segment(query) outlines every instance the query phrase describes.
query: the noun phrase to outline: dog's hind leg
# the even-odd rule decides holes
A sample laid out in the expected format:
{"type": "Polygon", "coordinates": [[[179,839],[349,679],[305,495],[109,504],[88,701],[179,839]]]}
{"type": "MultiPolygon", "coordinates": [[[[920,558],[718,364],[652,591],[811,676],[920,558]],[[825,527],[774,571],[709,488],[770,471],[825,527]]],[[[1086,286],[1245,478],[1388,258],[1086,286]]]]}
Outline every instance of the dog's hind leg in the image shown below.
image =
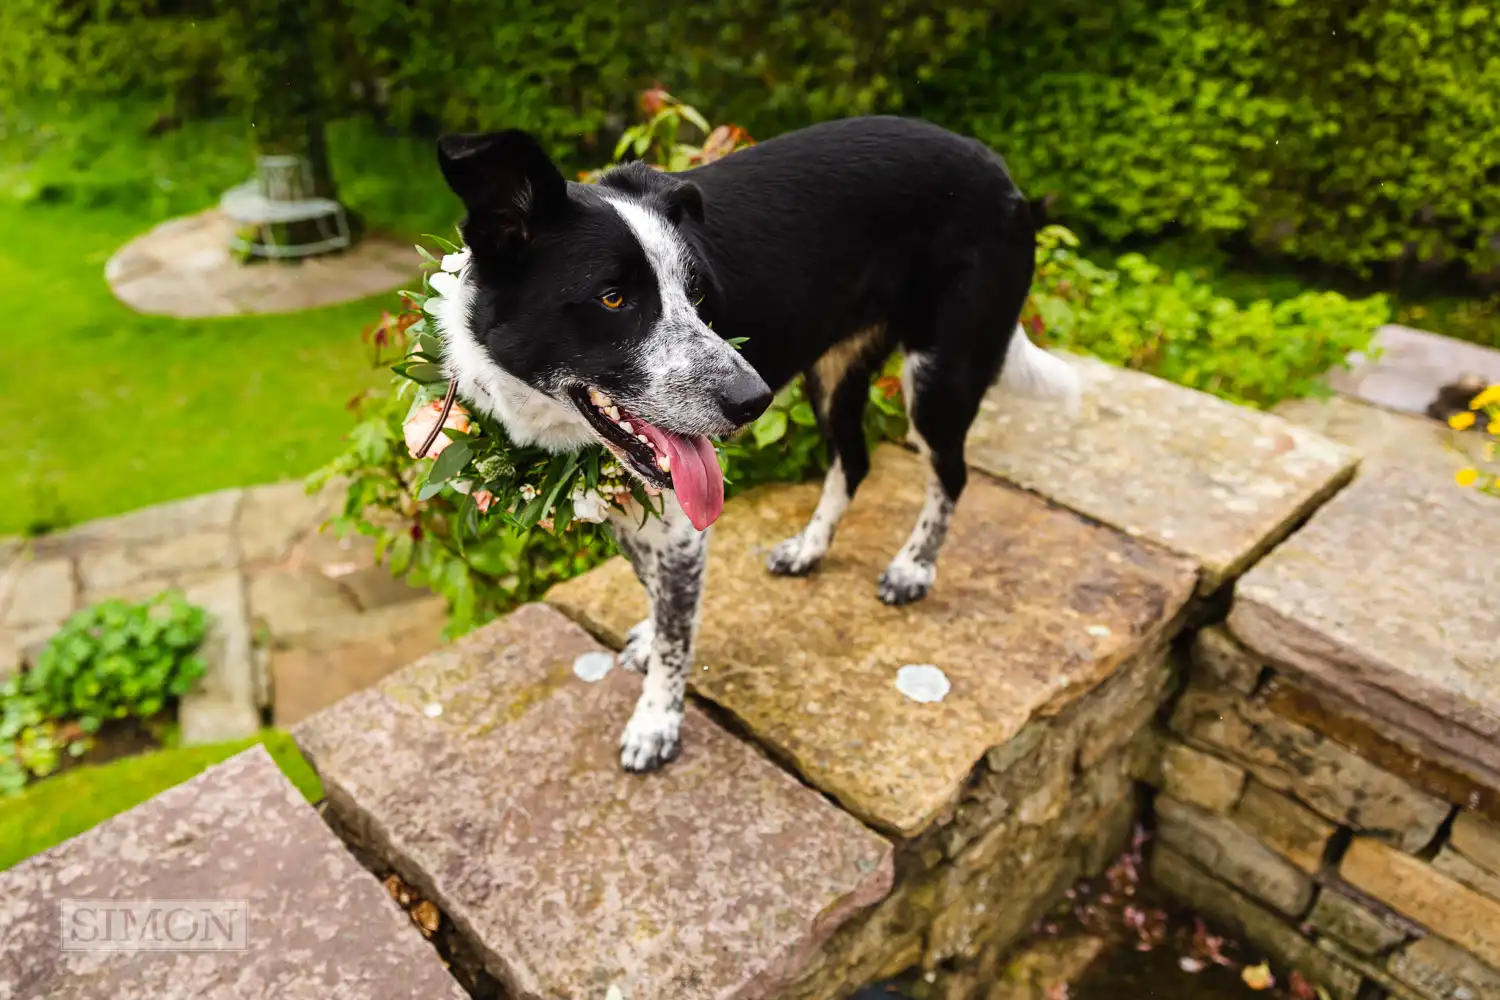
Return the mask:
{"type": "Polygon", "coordinates": [[[814,570],[829,548],[836,528],[869,468],[869,454],[862,427],[871,376],[883,357],[883,332],[877,328],[852,337],[825,354],[805,375],[805,387],[829,450],[830,466],[817,507],[803,531],[777,545],[768,558],[767,567],[776,575],[802,576],[814,570]]]}
{"type": "Polygon", "coordinates": [[[615,536],[645,584],[651,607],[651,619],[634,629],[649,634],[634,636],[639,656],[641,643],[645,643],[643,691],[621,738],[621,763],[627,771],[644,772],[659,769],[679,754],[687,675],[692,663],[706,563],[708,532],[698,532],[672,498],[666,498],[662,517],[649,517],[643,525],[626,516],[610,519],[615,536]]]}

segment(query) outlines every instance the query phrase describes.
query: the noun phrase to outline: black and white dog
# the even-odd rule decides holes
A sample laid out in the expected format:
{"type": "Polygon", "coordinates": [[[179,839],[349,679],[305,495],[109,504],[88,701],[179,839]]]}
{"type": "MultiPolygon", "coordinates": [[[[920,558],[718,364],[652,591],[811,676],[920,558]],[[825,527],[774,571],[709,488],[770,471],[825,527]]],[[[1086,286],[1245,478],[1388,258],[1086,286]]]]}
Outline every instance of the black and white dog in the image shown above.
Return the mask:
{"type": "Polygon", "coordinates": [[[998,156],[978,142],[913,119],[866,117],[831,122],[792,132],[685,173],[665,174],[640,163],[615,168],[594,186],[566,181],[535,139],[519,132],[445,136],[439,142],[439,166],[468,213],[460,228],[471,253],[454,292],[437,307],[448,371],[463,398],[503,423],[515,440],[566,452],[602,441],[639,480],[675,494],[661,519],[614,516],[610,527],[649,594],[652,615],[632,630],[621,664],[645,672],[644,690],[622,737],[622,764],[630,771],[651,771],[676,757],[705,569],[707,530],[723,508],[723,478],[709,438],[727,435],[762,414],[778,388],[801,372],[830,451],[831,466],[816,510],[803,532],[777,546],[768,560],[771,573],[796,576],[815,569],[870,463],[861,425],[871,376],[893,349],[905,351],[904,388],[914,442],[931,463],[926,499],[911,535],[878,580],[878,596],[889,605],[915,601],[928,593],[954,504],[965,487],[964,440],[985,393],[994,381],[1031,396],[1074,397],[1078,385],[1070,366],[1032,344],[1017,324],[1034,270],[1035,234],[1031,210],[998,156]]]}

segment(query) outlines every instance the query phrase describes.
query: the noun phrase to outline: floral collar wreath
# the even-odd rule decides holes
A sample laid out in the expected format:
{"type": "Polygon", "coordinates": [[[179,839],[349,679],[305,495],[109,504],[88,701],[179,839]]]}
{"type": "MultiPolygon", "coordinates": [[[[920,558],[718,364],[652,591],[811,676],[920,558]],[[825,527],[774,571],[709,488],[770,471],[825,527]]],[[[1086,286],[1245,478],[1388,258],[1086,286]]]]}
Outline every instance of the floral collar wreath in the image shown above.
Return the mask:
{"type": "Polygon", "coordinates": [[[599,444],[571,453],[554,453],[535,446],[519,446],[510,439],[503,426],[485,414],[474,414],[455,401],[456,381],[447,379],[442,368],[442,338],[437,326],[429,320],[440,298],[456,289],[470,252],[438,237],[430,237],[446,252],[440,261],[422,246],[416,248],[424,259],[422,292],[400,291],[406,305],[396,324],[407,336],[408,354],[391,369],[406,380],[398,390],[398,396],[414,390],[414,397],[403,425],[404,441],[413,460],[432,459],[416,499],[424,502],[447,488],[462,496],[457,525],[460,535],[477,536],[480,515],[498,515],[522,531],[538,526],[560,532],[576,526],[585,531],[604,521],[612,508],[638,511],[642,518],[661,514],[659,491],[636,480],[599,444]]]}

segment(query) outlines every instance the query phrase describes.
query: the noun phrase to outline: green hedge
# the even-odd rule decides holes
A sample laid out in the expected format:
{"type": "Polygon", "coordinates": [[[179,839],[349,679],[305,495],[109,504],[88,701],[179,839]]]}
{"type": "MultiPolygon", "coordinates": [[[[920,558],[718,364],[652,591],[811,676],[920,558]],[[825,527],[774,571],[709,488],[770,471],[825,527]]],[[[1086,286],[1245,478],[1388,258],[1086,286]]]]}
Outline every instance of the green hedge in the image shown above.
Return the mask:
{"type": "Polygon", "coordinates": [[[1114,240],[1175,230],[1248,236],[1258,248],[1362,272],[1381,265],[1460,263],[1472,272],[1500,279],[1500,8],[1473,0],[1331,0],[1327,2],[1239,0],[1199,3],[1135,0],[1104,4],[1064,0],[1062,4],[1030,5],[944,70],[921,108],[1001,145],[1031,194],[1055,194],[1057,212],[1114,240]]]}
{"type": "MultiPolygon", "coordinates": [[[[1060,0],[1055,4],[858,0],[834,8],[814,2],[727,0],[681,5],[463,0],[420,5],[403,0],[308,0],[323,101],[331,115],[367,114],[405,131],[516,126],[546,134],[558,153],[595,164],[627,117],[631,95],[657,77],[682,96],[764,135],[826,117],[873,111],[917,113],[978,135],[1006,154],[1029,192],[1056,196],[1052,217],[1113,240],[1185,231],[1247,240],[1264,250],[1362,272],[1391,265],[1453,265],[1500,280],[1500,9],[1474,0],[1207,0],[1060,0]]],[[[0,107],[34,92],[77,95],[155,91],[175,110],[249,103],[257,53],[241,42],[239,5],[223,0],[8,0],[0,6],[0,107]]]]}

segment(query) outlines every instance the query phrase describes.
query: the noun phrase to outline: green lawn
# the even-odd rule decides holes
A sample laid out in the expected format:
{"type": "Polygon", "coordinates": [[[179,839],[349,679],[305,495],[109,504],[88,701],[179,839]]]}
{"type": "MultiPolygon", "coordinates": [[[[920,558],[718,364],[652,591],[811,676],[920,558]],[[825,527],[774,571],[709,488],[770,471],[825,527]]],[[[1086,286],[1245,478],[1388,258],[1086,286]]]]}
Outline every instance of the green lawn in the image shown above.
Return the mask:
{"type": "Polygon", "coordinates": [[[0,498],[0,535],[44,530],[205,491],[304,475],[337,451],[351,420],[344,407],[351,394],[378,379],[361,347],[360,330],[389,300],[370,300],[290,315],[185,321],[137,315],[114,300],[103,278],[103,263],[119,245],[145,228],[142,218],[109,209],[37,204],[23,205],[0,199],[0,286],[8,290],[14,308],[0,347],[0,498]]]}
{"type": "Polygon", "coordinates": [[[263,743],[277,764],[310,803],[322,799],[322,786],[286,731],[266,730],[253,739],[189,748],[166,749],[101,765],[79,768],[35,784],[16,797],[0,797],[0,871],[93,827],[257,743],[263,743]]]}

